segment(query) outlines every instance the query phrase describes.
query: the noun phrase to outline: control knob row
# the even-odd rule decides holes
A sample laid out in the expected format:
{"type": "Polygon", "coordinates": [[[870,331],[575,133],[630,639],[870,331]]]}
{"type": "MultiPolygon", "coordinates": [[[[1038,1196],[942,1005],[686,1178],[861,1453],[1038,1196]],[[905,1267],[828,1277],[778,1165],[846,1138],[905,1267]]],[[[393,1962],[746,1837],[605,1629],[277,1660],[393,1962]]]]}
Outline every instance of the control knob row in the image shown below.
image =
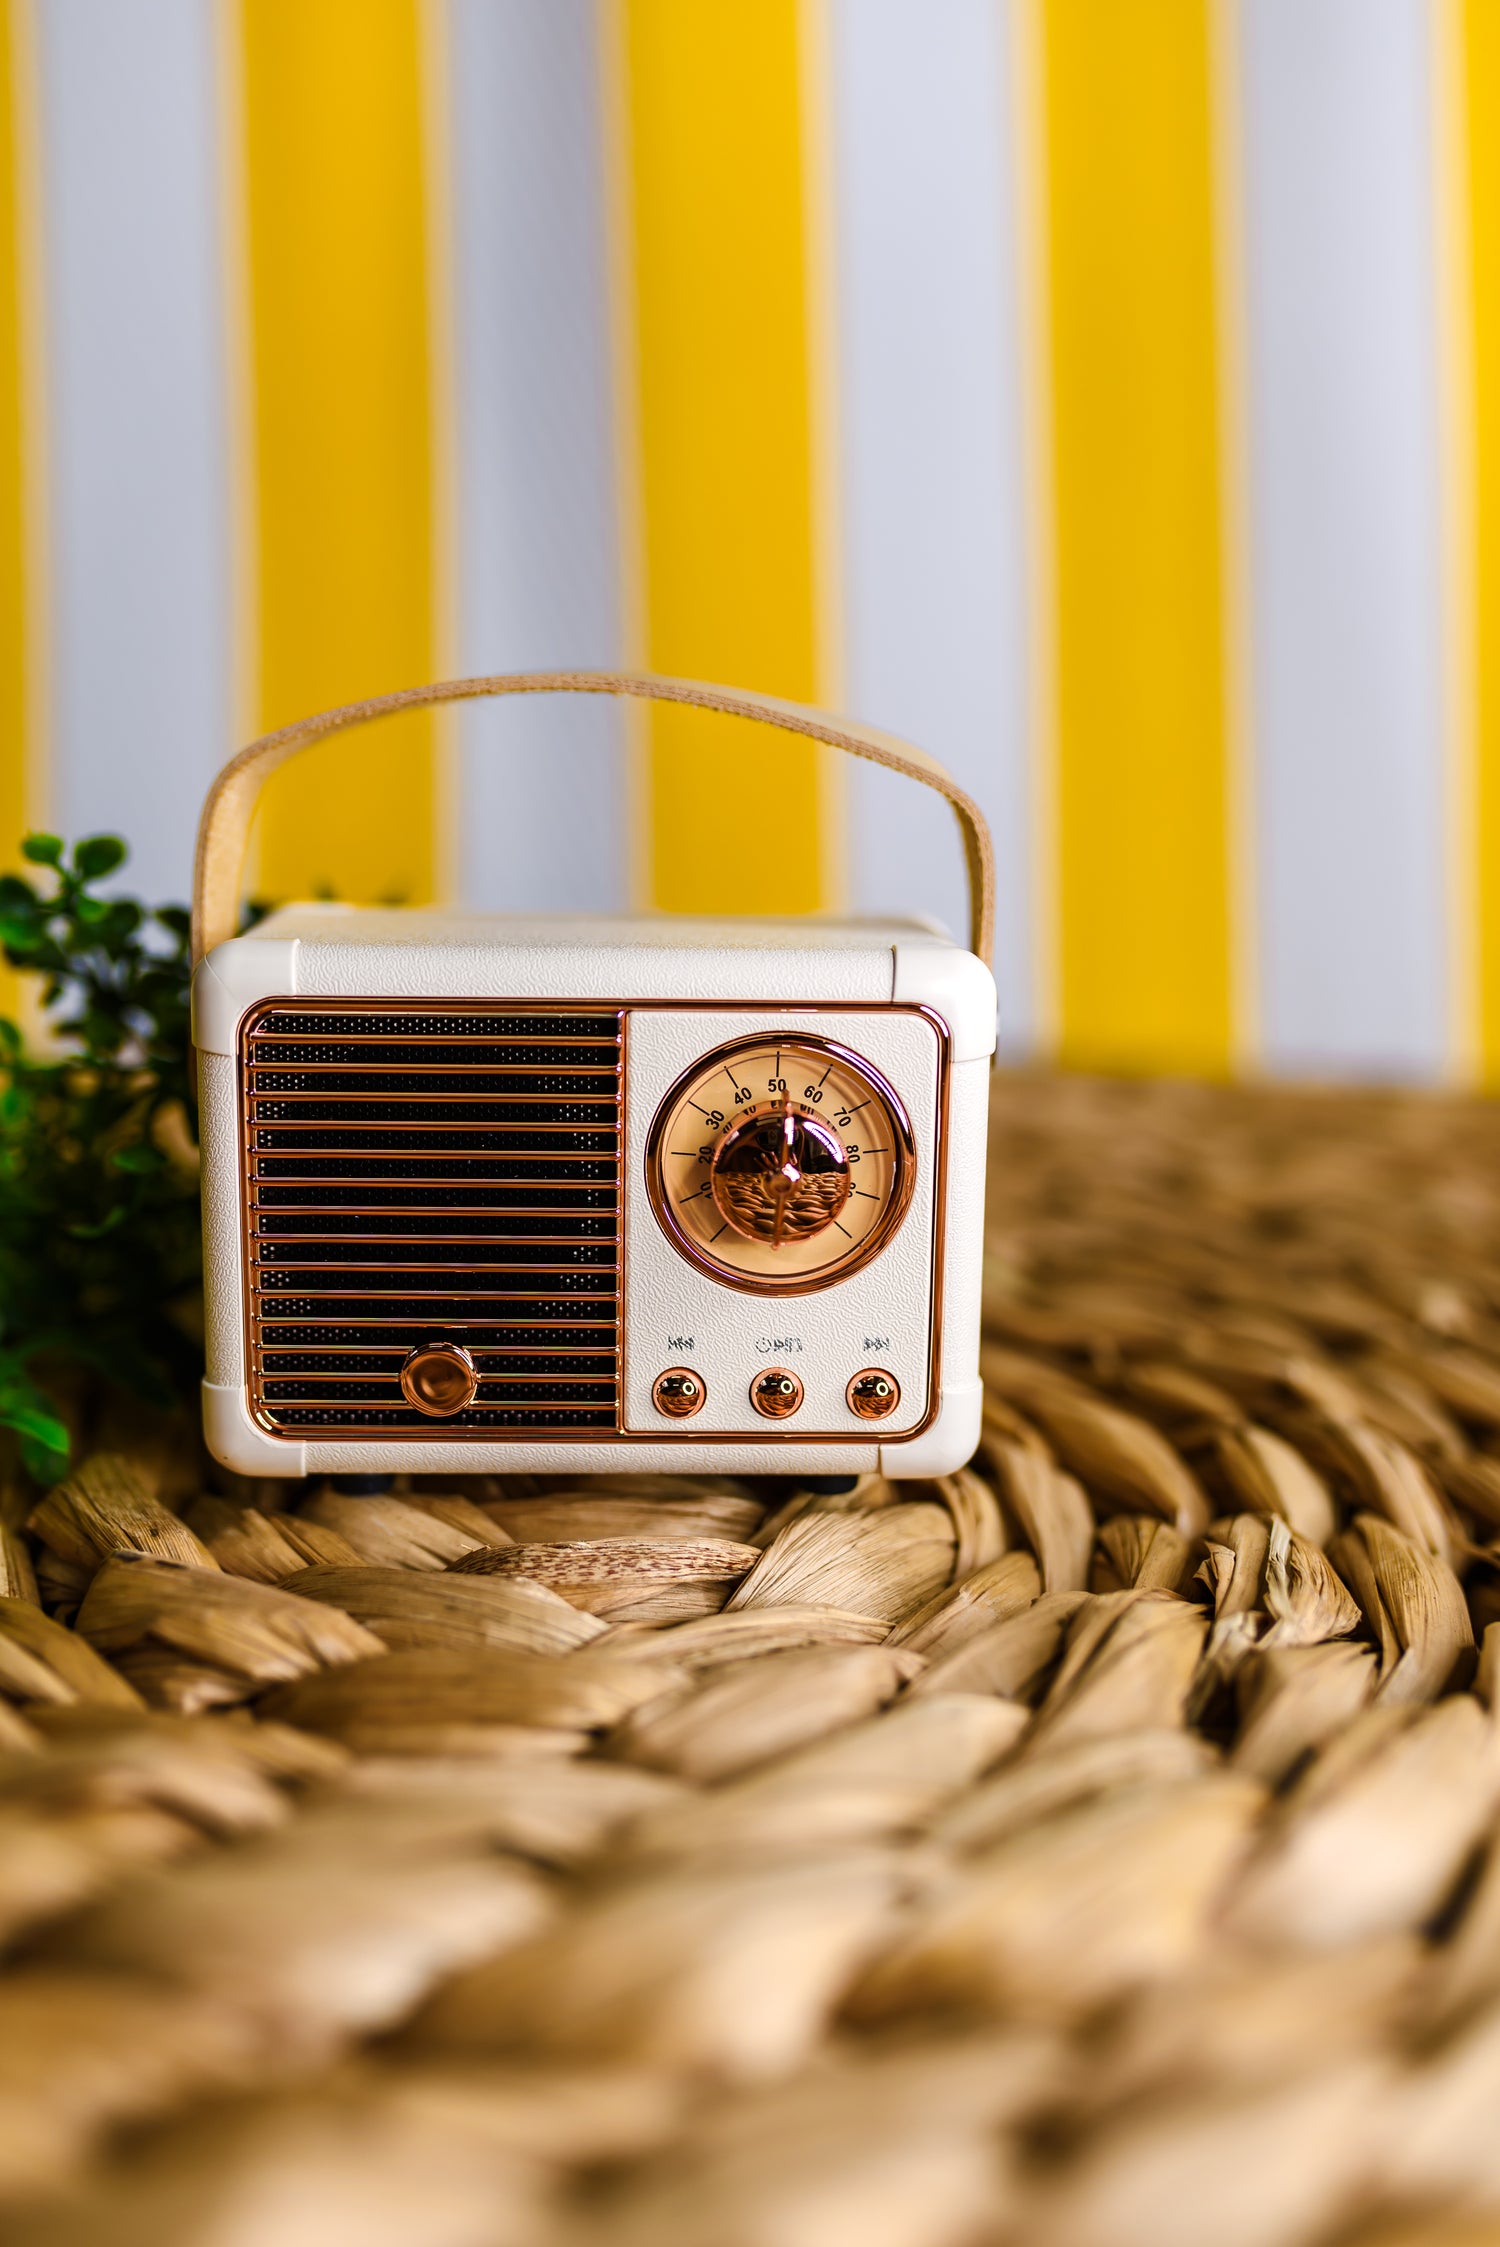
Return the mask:
{"type": "MultiPolygon", "coordinates": [[[[849,1411],[863,1420],[882,1420],[897,1409],[901,1391],[894,1375],[879,1367],[862,1369],[850,1378],[844,1393],[849,1411]]],[[[673,1367],[661,1373],[653,1384],[652,1399],[657,1411],[669,1419],[686,1420],[698,1414],[707,1398],[707,1387],[701,1375],[691,1368],[673,1367]]],[[[802,1380],[787,1367],[771,1366],[760,1373],[750,1385],[750,1402],[760,1416],[774,1421],[789,1418],[799,1410],[805,1397],[802,1380]]]]}

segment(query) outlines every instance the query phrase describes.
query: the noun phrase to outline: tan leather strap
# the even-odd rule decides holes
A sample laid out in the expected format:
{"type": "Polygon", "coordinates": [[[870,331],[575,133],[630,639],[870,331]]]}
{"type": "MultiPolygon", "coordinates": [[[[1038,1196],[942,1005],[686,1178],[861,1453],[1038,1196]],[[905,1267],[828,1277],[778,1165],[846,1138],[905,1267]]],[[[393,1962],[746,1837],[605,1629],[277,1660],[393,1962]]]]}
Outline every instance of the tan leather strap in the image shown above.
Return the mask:
{"type": "Polygon", "coordinates": [[[506,695],[570,692],[630,697],[691,706],[751,720],[830,745],[928,785],[947,799],[959,820],[969,880],[972,950],[988,963],[993,939],[993,856],[987,824],[978,807],[927,754],[901,740],[800,705],[686,680],[622,672],[568,671],[497,675],[430,684],[326,711],[270,733],[241,750],[221,771],[208,794],[199,827],[194,874],[192,941],[194,962],[235,932],[244,859],[251,819],[262,784],[281,763],[316,742],[395,713],[444,703],[506,695]]]}

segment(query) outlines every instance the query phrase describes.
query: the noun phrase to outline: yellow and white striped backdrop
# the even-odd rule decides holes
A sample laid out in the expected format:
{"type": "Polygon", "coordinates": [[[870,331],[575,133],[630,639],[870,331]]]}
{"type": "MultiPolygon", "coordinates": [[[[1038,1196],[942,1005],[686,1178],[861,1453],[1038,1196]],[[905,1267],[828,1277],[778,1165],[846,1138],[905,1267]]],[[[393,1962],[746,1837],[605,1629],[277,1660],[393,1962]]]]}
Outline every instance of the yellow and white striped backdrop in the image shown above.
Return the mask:
{"type": "MultiPolygon", "coordinates": [[[[239,738],[325,704],[452,671],[637,661],[844,707],[932,747],[987,807],[1000,860],[999,974],[1007,1042],[1089,1064],[1500,1079],[1500,0],[475,0],[0,0],[0,838],[29,823],[126,832],[146,890],[182,894],[202,787],[239,738]]],[[[550,705],[471,712],[447,735],[420,717],[278,777],[261,826],[262,889],[503,903],[779,910],[906,905],[957,918],[960,862],[943,813],[883,776],[759,762],[690,713],[661,713],[628,753],[614,712],[550,705]]]]}

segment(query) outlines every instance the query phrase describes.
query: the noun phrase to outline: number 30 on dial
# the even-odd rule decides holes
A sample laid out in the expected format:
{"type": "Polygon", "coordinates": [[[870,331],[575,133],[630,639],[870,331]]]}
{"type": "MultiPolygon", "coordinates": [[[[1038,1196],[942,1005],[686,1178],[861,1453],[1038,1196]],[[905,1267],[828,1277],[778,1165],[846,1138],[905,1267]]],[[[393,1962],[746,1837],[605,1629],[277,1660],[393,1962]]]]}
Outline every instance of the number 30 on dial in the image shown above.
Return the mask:
{"type": "Polygon", "coordinates": [[[914,1181],[915,1153],[909,1120],[894,1090],[873,1066],[841,1045],[811,1037],[742,1040],[703,1057],[673,1087],[655,1118],[647,1148],[648,1185],[657,1219],[682,1254],[712,1276],[736,1287],[768,1294],[810,1291],[845,1277],[884,1247],[906,1211],[914,1181]]]}

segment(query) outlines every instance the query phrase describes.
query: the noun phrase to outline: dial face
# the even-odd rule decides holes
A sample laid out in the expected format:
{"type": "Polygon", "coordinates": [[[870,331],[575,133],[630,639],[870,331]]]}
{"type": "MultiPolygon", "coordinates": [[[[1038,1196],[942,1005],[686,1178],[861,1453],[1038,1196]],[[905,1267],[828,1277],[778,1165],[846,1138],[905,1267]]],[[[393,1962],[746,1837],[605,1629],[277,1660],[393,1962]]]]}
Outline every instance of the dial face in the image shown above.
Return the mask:
{"type": "Polygon", "coordinates": [[[672,1087],[653,1124],[647,1150],[648,1183],[657,1218],[680,1251],[712,1276],[756,1293],[807,1292],[844,1277],[883,1247],[906,1210],[914,1177],[914,1148],[909,1122],[895,1092],[877,1070],[845,1047],[813,1037],[741,1040],[704,1057],[672,1087]]]}

